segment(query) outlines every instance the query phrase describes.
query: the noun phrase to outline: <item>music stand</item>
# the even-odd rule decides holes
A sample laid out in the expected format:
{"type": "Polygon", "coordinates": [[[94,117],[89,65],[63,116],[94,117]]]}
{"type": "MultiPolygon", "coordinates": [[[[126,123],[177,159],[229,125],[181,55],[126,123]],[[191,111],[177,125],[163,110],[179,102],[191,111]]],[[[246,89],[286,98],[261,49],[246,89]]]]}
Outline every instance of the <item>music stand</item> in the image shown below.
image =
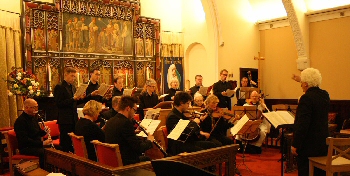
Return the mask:
{"type": "MultiPolygon", "coordinates": [[[[262,122],[262,120],[253,120],[255,121],[248,120],[244,125],[239,131],[236,135],[246,136],[245,137],[245,139],[247,139],[251,133],[255,132],[262,122]]],[[[244,148],[243,146],[242,156],[243,160],[242,164],[237,165],[244,165],[246,169],[247,170],[251,173],[252,172],[249,168],[245,163],[245,152],[247,145],[249,142],[249,140],[244,140],[241,138],[242,142],[244,141],[244,148]]]]}
{"type": "Polygon", "coordinates": [[[259,89],[258,88],[250,87],[240,87],[240,93],[238,98],[241,99],[250,99],[250,94],[254,91],[260,92],[259,91],[259,89]]]}
{"type": "Polygon", "coordinates": [[[254,120],[258,118],[257,117],[258,110],[256,106],[234,106],[233,105],[232,110],[235,116],[238,115],[241,117],[245,115],[246,114],[250,120],[254,120]]]}

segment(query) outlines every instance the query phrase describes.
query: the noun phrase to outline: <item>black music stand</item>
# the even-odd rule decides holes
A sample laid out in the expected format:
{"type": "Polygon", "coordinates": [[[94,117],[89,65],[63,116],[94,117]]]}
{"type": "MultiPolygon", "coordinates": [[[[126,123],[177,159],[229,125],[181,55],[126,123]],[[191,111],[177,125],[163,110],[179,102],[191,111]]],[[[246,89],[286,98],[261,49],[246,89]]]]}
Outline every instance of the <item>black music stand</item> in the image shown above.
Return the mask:
{"type": "MultiPolygon", "coordinates": [[[[248,120],[244,125],[235,135],[238,135],[245,136],[245,139],[249,138],[249,135],[254,132],[255,132],[262,122],[262,120],[253,120],[255,121],[248,120]]],[[[241,137],[242,143],[244,142],[244,145],[242,153],[243,162],[237,166],[244,165],[246,169],[247,170],[251,173],[252,172],[245,163],[245,152],[247,145],[249,142],[249,140],[245,140],[243,142],[243,137],[242,139],[241,137]]]]}
{"type": "Polygon", "coordinates": [[[250,120],[253,120],[257,119],[258,110],[256,106],[234,106],[233,105],[232,110],[235,116],[238,115],[241,117],[245,115],[246,114],[250,120]]]}
{"type": "Polygon", "coordinates": [[[254,91],[260,92],[259,91],[259,89],[258,88],[250,87],[240,87],[240,94],[238,98],[241,99],[250,99],[250,94],[254,91]]]}

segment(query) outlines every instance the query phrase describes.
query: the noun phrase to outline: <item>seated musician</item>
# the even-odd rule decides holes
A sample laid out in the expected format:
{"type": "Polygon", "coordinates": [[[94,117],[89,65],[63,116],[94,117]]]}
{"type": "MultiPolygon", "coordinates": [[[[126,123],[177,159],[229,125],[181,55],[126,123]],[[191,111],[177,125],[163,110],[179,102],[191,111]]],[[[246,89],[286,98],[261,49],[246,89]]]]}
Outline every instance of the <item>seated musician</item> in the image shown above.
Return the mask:
{"type": "MultiPolygon", "coordinates": [[[[263,119],[262,113],[266,108],[266,106],[262,99],[261,101],[260,99],[260,94],[253,90],[250,96],[250,101],[243,105],[246,106],[256,106],[258,110],[257,115],[257,119],[261,119],[263,120],[261,124],[259,126],[260,132],[255,134],[255,133],[250,134],[249,139],[245,139],[249,142],[247,146],[247,151],[245,152],[252,153],[256,153],[260,154],[262,152],[261,147],[265,139],[268,132],[270,131],[271,125],[264,117],[263,119]]],[[[239,140],[238,143],[240,143],[241,137],[243,136],[237,136],[236,139],[239,140]]]]}
{"type": "Polygon", "coordinates": [[[234,126],[233,122],[236,121],[236,118],[232,118],[232,116],[228,115],[224,115],[223,113],[219,112],[214,112],[220,110],[217,106],[219,102],[219,99],[214,95],[209,95],[205,101],[205,109],[200,112],[205,113],[207,113],[206,114],[200,117],[201,123],[201,129],[204,133],[207,140],[215,143],[218,147],[220,146],[233,144],[234,142],[231,138],[227,137],[227,130],[232,127],[234,126]]]}
{"type": "Polygon", "coordinates": [[[75,132],[74,130],[75,135],[82,136],[84,137],[84,139],[88,155],[89,160],[97,161],[97,159],[94,146],[91,142],[93,140],[100,140],[98,141],[103,142],[105,141],[105,137],[104,133],[95,122],[97,119],[102,109],[102,104],[94,100],[91,100],[87,102],[83,108],[83,112],[84,116],[79,119],[75,126],[75,132]]]}
{"type": "Polygon", "coordinates": [[[44,130],[41,129],[38,123],[37,115],[38,111],[38,103],[33,99],[28,98],[23,102],[24,106],[24,111],[16,120],[14,124],[14,129],[18,143],[18,149],[22,155],[30,155],[39,157],[40,167],[44,169],[44,146],[52,145],[52,139],[50,138],[42,142],[42,137],[49,133],[49,129],[47,128],[44,130]]]}
{"type": "Polygon", "coordinates": [[[179,83],[178,79],[172,79],[170,84],[171,86],[171,87],[168,91],[167,93],[168,95],[164,97],[164,101],[173,101],[174,99],[174,97],[176,93],[176,91],[179,91],[179,83]]]}
{"type": "Polygon", "coordinates": [[[112,108],[107,111],[101,113],[100,118],[101,116],[104,120],[108,120],[113,117],[118,113],[117,111],[118,103],[121,97],[122,96],[116,96],[112,98],[112,108]]]}
{"type": "Polygon", "coordinates": [[[194,102],[193,106],[202,107],[200,108],[205,108],[204,102],[204,98],[203,97],[200,93],[196,92],[194,95],[194,102]]]}
{"type": "Polygon", "coordinates": [[[138,113],[140,116],[141,121],[144,117],[144,109],[148,108],[152,108],[158,104],[159,102],[157,92],[157,84],[155,80],[154,79],[151,79],[147,80],[141,93],[139,96],[139,106],[138,113]]]}
{"type": "Polygon", "coordinates": [[[152,142],[154,139],[153,135],[148,134],[147,140],[142,140],[137,137],[134,129],[134,125],[131,119],[133,119],[134,115],[137,110],[137,104],[136,106],[137,99],[130,96],[123,96],[120,100],[118,104],[118,114],[110,119],[108,121],[105,126],[105,135],[107,143],[115,144],[119,144],[123,164],[126,165],[137,163],[149,159],[142,156],[142,153],[151,148],[152,148],[152,142]]]}
{"type": "MultiPolygon", "coordinates": [[[[182,142],[169,139],[168,146],[168,152],[172,155],[176,155],[183,152],[193,152],[205,149],[216,147],[214,143],[209,141],[205,141],[203,134],[205,134],[201,131],[199,126],[200,120],[199,118],[196,118],[188,124],[194,129],[188,134],[189,136],[184,143],[182,142]]],[[[169,114],[166,122],[166,126],[169,134],[173,129],[179,121],[181,119],[185,120],[189,120],[183,113],[188,110],[190,104],[192,100],[192,98],[190,94],[186,92],[180,92],[175,95],[174,100],[174,107],[169,114]]]]}
{"type": "MultiPolygon", "coordinates": [[[[117,77],[113,79],[113,84],[114,84],[112,92],[112,97],[118,96],[122,96],[124,91],[124,81],[123,77],[119,76],[117,76],[117,77]]],[[[112,100],[113,99],[108,99],[110,100],[106,102],[106,106],[110,108],[111,109],[113,109],[112,100]]]]}

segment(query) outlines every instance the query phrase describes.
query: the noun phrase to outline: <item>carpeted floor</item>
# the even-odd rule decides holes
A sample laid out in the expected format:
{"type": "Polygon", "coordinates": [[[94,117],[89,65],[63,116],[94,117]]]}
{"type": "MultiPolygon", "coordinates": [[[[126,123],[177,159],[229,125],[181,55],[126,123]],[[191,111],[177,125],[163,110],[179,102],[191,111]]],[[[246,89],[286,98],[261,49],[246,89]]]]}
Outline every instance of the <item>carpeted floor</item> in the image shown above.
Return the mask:
{"type": "MultiPolygon", "coordinates": [[[[263,148],[263,150],[261,154],[245,154],[245,165],[243,165],[243,160],[242,155],[241,153],[237,154],[236,158],[237,162],[237,166],[242,175],[243,176],[250,176],[248,175],[255,176],[281,176],[281,164],[280,160],[281,156],[279,149],[271,148],[263,148]],[[247,170],[246,166],[252,171],[251,173],[247,170]]],[[[288,176],[297,176],[297,170],[294,171],[289,173],[286,173],[283,175],[288,176]]]]}

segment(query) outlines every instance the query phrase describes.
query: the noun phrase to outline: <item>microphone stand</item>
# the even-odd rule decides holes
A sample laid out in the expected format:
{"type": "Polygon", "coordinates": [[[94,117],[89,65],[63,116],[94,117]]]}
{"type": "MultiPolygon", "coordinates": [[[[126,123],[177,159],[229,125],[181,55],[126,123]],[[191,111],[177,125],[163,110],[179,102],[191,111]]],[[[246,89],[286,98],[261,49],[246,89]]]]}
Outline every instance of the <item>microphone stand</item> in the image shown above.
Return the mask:
{"type": "MultiPolygon", "coordinates": [[[[154,139],[152,142],[157,146],[164,156],[165,157],[166,157],[170,156],[157,141],[154,139]]],[[[147,133],[146,129],[140,124],[141,123],[132,118],[132,121],[137,124],[144,133],[148,136],[148,131],[147,133]]]]}

